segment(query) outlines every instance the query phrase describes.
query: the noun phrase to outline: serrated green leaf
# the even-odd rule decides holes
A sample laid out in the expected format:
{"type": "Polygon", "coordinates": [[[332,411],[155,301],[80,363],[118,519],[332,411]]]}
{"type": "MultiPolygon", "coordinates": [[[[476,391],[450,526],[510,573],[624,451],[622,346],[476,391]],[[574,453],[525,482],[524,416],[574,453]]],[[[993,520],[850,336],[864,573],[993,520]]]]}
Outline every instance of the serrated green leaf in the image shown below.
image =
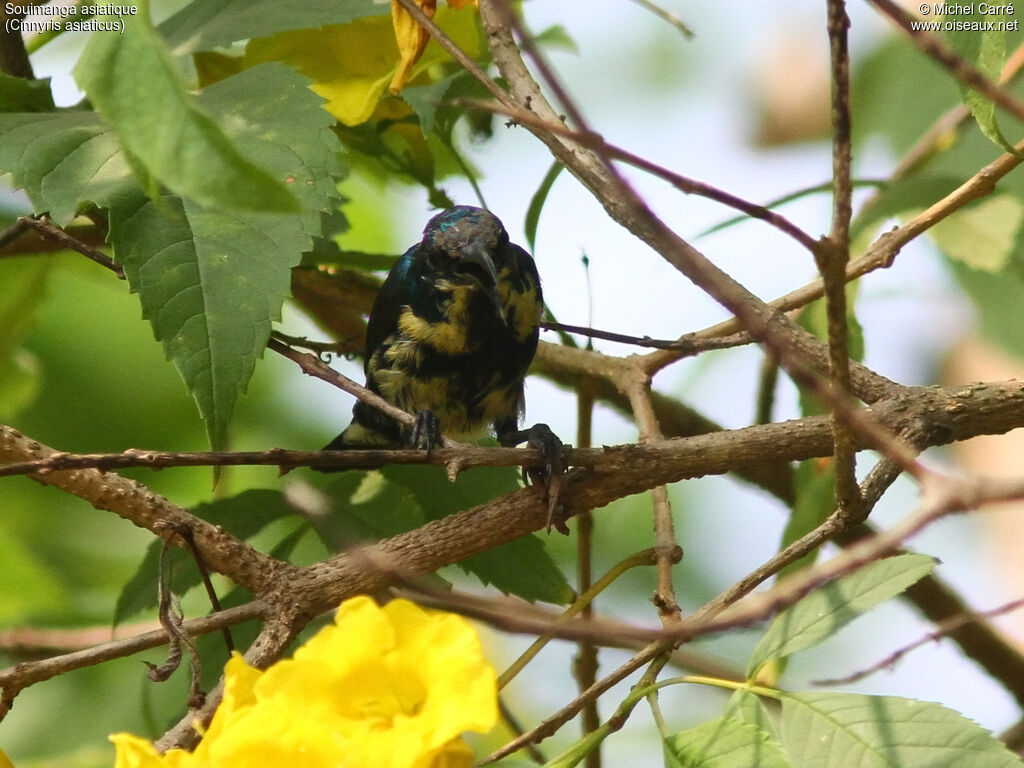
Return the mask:
{"type": "Polygon", "coordinates": [[[535,251],[537,229],[539,224],[539,219],[550,190],[564,167],[560,162],[555,162],[548,171],[537,190],[532,197],[526,214],[524,228],[530,252],[535,251]]]}
{"type": "Polygon", "coordinates": [[[84,205],[91,203],[103,208],[110,208],[125,200],[140,196],[141,191],[120,148],[116,137],[96,114],[84,112],[0,114],[0,171],[10,172],[15,186],[25,189],[36,213],[48,213],[55,224],[65,226],[84,205]]]}
{"type": "Polygon", "coordinates": [[[292,218],[244,213],[233,215],[201,208],[196,203],[165,195],[156,203],[147,201],[135,210],[116,210],[111,217],[111,236],[118,262],[122,264],[132,289],[139,293],[144,317],[148,319],[168,358],[174,363],[196,402],[214,451],[226,445],[228,424],[238,397],[244,390],[269,337],[272,321],[279,318],[281,305],[288,292],[290,269],[309,240],[292,218]]]}
{"type": "MultiPolygon", "coordinates": [[[[977,4],[968,4],[969,12],[955,14],[959,23],[955,28],[944,32],[946,39],[963,59],[970,63],[991,81],[997,81],[1006,59],[1005,33],[1003,29],[986,29],[973,25],[984,25],[993,18],[984,14],[977,4]]],[[[1015,155],[1019,154],[1004,136],[999,126],[994,102],[976,90],[961,85],[959,87],[965,103],[971,111],[982,133],[1000,148],[1015,155]]]]}
{"type": "Polygon", "coordinates": [[[238,397],[245,388],[290,288],[290,272],[319,233],[322,211],[330,210],[336,198],[334,176],[340,172],[336,157],[339,146],[330,131],[331,117],[320,108],[321,100],[307,88],[308,80],[281,64],[260,65],[208,88],[200,98],[213,114],[245,116],[225,122],[237,144],[295,187],[297,197],[305,204],[302,216],[208,209],[189,199],[164,194],[157,202],[138,198],[111,211],[111,242],[132,289],[140,294],[143,312],[195,398],[214,449],[225,446],[228,424],[238,397]]]}
{"type": "Polygon", "coordinates": [[[934,703],[902,698],[843,693],[802,693],[782,693],[782,743],[794,766],[855,766],[859,768],[911,768],[918,765],[933,768],[1021,768],[1021,760],[988,732],[956,712],[934,703]]]}
{"type": "MultiPolygon", "coordinates": [[[[514,594],[528,600],[564,604],[570,601],[573,593],[564,576],[545,549],[543,541],[531,534],[462,561],[459,565],[486,583],[494,586],[507,594],[514,594]]],[[[428,519],[437,519],[487,502],[518,487],[517,474],[513,468],[477,468],[461,473],[455,483],[449,483],[441,468],[425,466],[393,466],[382,469],[385,477],[409,490],[428,519]]]]}
{"type": "Polygon", "coordinates": [[[945,255],[961,262],[973,269],[997,272],[1005,267],[1014,251],[1024,216],[1024,201],[1012,194],[1002,194],[987,198],[937,223],[929,231],[936,243],[945,255]]]}
{"type": "Polygon", "coordinates": [[[52,97],[49,78],[38,80],[31,80],[6,74],[0,72],[0,112],[47,112],[55,109],[52,97]]]}
{"type": "Polygon", "coordinates": [[[816,589],[776,617],[754,650],[747,668],[748,678],[752,678],[763,664],[772,659],[781,658],[816,645],[834,634],[859,615],[881,602],[898,594],[933,570],[936,562],[932,558],[917,554],[903,554],[870,563],[856,571],[816,589]]]}
{"type": "Polygon", "coordinates": [[[310,90],[308,78],[283,64],[272,62],[254,66],[204,89],[197,97],[198,103],[223,126],[224,132],[241,151],[290,187],[293,194],[302,204],[303,227],[311,234],[320,235],[322,213],[335,213],[335,204],[342,199],[335,186],[345,171],[339,157],[343,147],[332,130],[334,121],[323,108],[323,100],[310,90]]]}
{"type": "MultiPolygon", "coordinates": [[[[279,491],[253,488],[234,497],[198,505],[192,509],[193,514],[207,521],[221,526],[235,536],[244,540],[256,534],[272,521],[296,514],[279,491]]],[[[122,590],[116,605],[113,622],[115,626],[138,612],[157,606],[158,563],[162,542],[156,539],[149,547],[136,572],[122,590]]],[[[173,578],[173,590],[180,595],[200,583],[200,575],[189,554],[179,547],[171,547],[169,552],[173,578]]]]}
{"type": "Polygon", "coordinates": [[[139,180],[147,188],[149,175],[175,193],[208,206],[242,211],[289,212],[299,211],[298,202],[285,186],[285,176],[271,173],[247,159],[188,92],[158,34],[151,26],[145,3],[136,14],[124,17],[124,35],[92,35],[74,71],[75,80],[107,122],[112,126],[125,150],[145,169],[147,177],[139,180]]]}
{"type": "Polygon", "coordinates": [[[390,5],[373,0],[350,0],[340,3],[336,0],[301,0],[285,3],[274,0],[195,0],[159,25],[159,31],[176,55],[211,49],[238,41],[271,35],[286,30],[311,29],[333,24],[347,23],[366,16],[382,15],[390,12],[390,5]]]}
{"type": "Polygon", "coordinates": [[[670,736],[664,740],[666,750],[670,753],[676,764],[685,768],[748,768],[753,765],[762,768],[790,768],[791,764],[787,759],[780,746],[770,735],[752,724],[729,718],[721,718],[670,736]]]}

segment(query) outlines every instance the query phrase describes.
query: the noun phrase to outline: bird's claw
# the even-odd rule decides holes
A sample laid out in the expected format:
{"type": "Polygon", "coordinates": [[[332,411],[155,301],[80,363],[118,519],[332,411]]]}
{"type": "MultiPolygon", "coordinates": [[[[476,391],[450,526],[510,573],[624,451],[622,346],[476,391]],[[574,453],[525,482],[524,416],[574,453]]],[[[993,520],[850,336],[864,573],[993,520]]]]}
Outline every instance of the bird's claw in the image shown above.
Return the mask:
{"type": "Polygon", "coordinates": [[[415,416],[415,422],[410,431],[408,442],[410,447],[421,448],[429,452],[441,443],[440,421],[432,411],[425,409],[417,412],[415,416]]]}
{"type": "Polygon", "coordinates": [[[563,443],[546,424],[541,423],[515,434],[516,443],[525,442],[527,446],[539,450],[544,460],[544,468],[532,467],[523,469],[524,480],[534,485],[543,487],[548,509],[546,529],[549,533],[552,527],[563,534],[568,535],[569,531],[560,498],[563,480],[567,467],[566,457],[569,446],[563,443]]]}

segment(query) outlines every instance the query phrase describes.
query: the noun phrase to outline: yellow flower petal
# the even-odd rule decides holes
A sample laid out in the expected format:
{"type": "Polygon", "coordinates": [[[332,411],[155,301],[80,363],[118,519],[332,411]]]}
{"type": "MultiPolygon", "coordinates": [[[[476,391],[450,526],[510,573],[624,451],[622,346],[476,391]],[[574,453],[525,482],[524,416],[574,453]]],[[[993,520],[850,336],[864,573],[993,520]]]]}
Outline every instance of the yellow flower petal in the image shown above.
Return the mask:
{"type": "Polygon", "coordinates": [[[430,764],[430,768],[470,768],[474,762],[474,754],[467,743],[463,739],[459,738],[453,740],[446,745],[430,764]]]}
{"type": "Polygon", "coordinates": [[[110,736],[110,741],[117,747],[115,768],[157,768],[164,765],[162,757],[148,740],[140,738],[128,733],[117,733],[110,736]]]}
{"type": "MultiPolygon", "coordinates": [[[[396,96],[409,80],[412,69],[422,54],[429,40],[429,34],[405,9],[397,0],[391,0],[392,21],[400,56],[400,61],[389,86],[389,91],[396,96]]],[[[433,18],[436,8],[436,0],[417,0],[416,4],[428,18],[433,18]]]]}
{"type": "Polygon", "coordinates": [[[247,44],[245,58],[247,67],[266,61],[282,61],[294,67],[314,81],[312,89],[326,100],[325,108],[345,125],[354,125],[364,122],[369,118],[386,89],[399,56],[390,19],[385,16],[371,16],[348,24],[327,26],[318,29],[281,32],[271,37],[254,39],[247,44]]]}
{"type": "Polygon", "coordinates": [[[336,613],[334,624],[324,627],[289,659],[276,663],[264,672],[254,669],[235,653],[225,668],[226,681],[224,699],[194,754],[174,750],[161,758],[148,742],[125,733],[111,737],[118,749],[117,768],[260,768],[267,765],[286,765],[301,768],[466,768],[472,764],[472,752],[460,737],[465,730],[488,731],[497,721],[495,672],[482,656],[479,639],[472,625],[459,616],[426,610],[400,599],[382,608],[365,596],[347,601],[336,613]]]}

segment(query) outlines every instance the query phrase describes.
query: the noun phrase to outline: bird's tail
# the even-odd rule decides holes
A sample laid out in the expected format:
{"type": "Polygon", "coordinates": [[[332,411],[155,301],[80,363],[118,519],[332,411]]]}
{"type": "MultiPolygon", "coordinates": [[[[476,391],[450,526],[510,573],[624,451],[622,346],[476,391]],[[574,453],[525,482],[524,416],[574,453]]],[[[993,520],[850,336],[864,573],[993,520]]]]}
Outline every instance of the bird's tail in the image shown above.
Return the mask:
{"type": "MultiPolygon", "coordinates": [[[[398,447],[393,437],[366,426],[354,420],[347,428],[322,449],[326,451],[381,449],[398,447]]],[[[336,472],[351,469],[364,469],[375,468],[370,466],[361,466],[350,465],[339,467],[314,467],[317,471],[326,472],[336,472]]]]}

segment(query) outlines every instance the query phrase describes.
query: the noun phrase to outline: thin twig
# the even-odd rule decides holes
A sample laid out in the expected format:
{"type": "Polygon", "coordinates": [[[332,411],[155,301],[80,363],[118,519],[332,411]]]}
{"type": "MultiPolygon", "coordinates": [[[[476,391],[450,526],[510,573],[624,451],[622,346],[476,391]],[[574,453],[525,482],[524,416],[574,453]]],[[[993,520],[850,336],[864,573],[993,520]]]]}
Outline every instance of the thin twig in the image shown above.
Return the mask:
{"type": "Polygon", "coordinates": [[[748,334],[735,334],[731,336],[692,342],[684,339],[671,340],[655,339],[648,336],[640,337],[612,332],[588,327],[548,321],[541,321],[540,326],[547,330],[571,333],[641,347],[677,350],[684,357],[696,355],[706,351],[728,348],[751,343],[752,337],[748,334]]]}
{"type": "MultiPolygon", "coordinates": [[[[796,574],[767,592],[751,596],[721,612],[700,611],[671,628],[662,629],[651,643],[611,674],[598,681],[593,687],[532,729],[488,756],[482,763],[493,762],[518,750],[526,744],[538,742],[551,735],[577,714],[590,698],[596,697],[644,665],[663,655],[674,644],[700,636],[761,621],[794,604],[814,589],[897,550],[902,542],[943,517],[976,508],[983,503],[1024,498],[1024,482],[1005,482],[997,480],[963,481],[935,476],[928,484],[922,502],[914,512],[888,530],[854,545],[831,560],[796,574]]],[[[449,609],[479,618],[490,615],[506,630],[512,622],[520,622],[523,616],[509,617],[508,611],[456,603],[449,609]]],[[[574,637],[582,626],[561,625],[554,633],[574,637]]],[[[636,640],[644,634],[628,631],[636,640]]]]}
{"type": "Polygon", "coordinates": [[[609,157],[645,171],[667,182],[685,194],[692,194],[707,198],[740,211],[751,217],[765,222],[791,237],[812,253],[818,246],[818,242],[782,214],[701,181],[679,174],[620,147],[609,143],[597,132],[570,129],[564,124],[542,119],[530,111],[491,102],[460,98],[452,103],[461,106],[480,109],[508,116],[520,124],[570,139],[595,151],[601,151],[609,157]]]}
{"type": "Polygon", "coordinates": [[[125,275],[123,267],[115,262],[103,252],[85,243],[52,224],[46,215],[37,217],[23,217],[17,221],[23,222],[26,227],[34,230],[41,235],[83,255],[113,272],[120,279],[124,279],[125,275]]]}
{"type": "Polygon", "coordinates": [[[912,642],[898,649],[883,659],[866,668],[843,677],[814,680],[812,684],[820,686],[831,686],[846,685],[863,679],[881,670],[891,670],[899,660],[911,652],[929,643],[933,643],[945,638],[958,629],[969,623],[1006,614],[1024,607],[1024,599],[1017,599],[985,611],[973,611],[948,618],[938,623],[935,630],[912,642]]]}
{"type": "MultiPolygon", "coordinates": [[[[137,635],[116,639],[87,648],[35,661],[28,661],[0,671],[0,685],[5,692],[9,689],[18,690],[68,672],[130,655],[167,644],[167,633],[162,629],[155,629],[137,635]]],[[[264,617],[270,607],[261,598],[237,607],[230,608],[216,614],[185,621],[181,627],[191,637],[202,635],[217,631],[225,627],[264,617]]]]}
{"type": "Polygon", "coordinates": [[[687,38],[692,38],[694,34],[693,32],[678,15],[658,5],[650,0],[632,0],[637,4],[653,13],[674,27],[687,38]]]}
{"type": "MultiPolygon", "coordinates": [[[[582,510],[576,515],[577,549],[577,593],[586,596],[593,587],[593,542],[594,516],[592,510],[582,510]]],[[[577,428],[576,445],[582,448],[590,448],[592,441],[592,430],[595,399],[591,380],[583,379],[577,389],[577,428]]],[[[596,682],[599,667],[598,645],[582,639],[578,644],[572,668],[579,691],[584,691],[596,682]]],[[[598,703],[595,699],[584,708],[581,718],[581,730],[584,736],[597,730],[600,725],[598,703]]],[[[596,749],[587,754],[586,768],[601,768],[601,749],[596,749]]],[[[593,600],[587,600],[581,611],[581,615],[586,621],[594,618],[593,600]]]]}
{"type": "MultiPolygon", "coordinates": [[[[845,0],[829,0],[827,25],[830,44],[832,69],[833,175],[833,214],[830,234],[814,252],[815,260],[823,280],[826,304],[830,386],[836,393],[850,393],[850,384],[846,289],[846,269],[849,259],[850,224],[852,216],[852,143],[850,101],[850,67],[848,41],[849,19],[846,12],[845,0]]],[[[834,492],[838,511],[852,518],[861,513],[856,477],[856,452],[850,424],[845,414],[834,408],[832,421],[835,441],[834,468],[835,487],[834,492]]]]}
{"type": "MultiPolygon", "coordinates": [[[[919,478],[925,474],[910,452],[895,436],[880,428],[871,415],[856,408],[843,393],[835,390],[807,365],[794,342],[807,334],[786,318],[774,312],[757,297],[666,226],[643,202],[603,157],[576,142],[564,143],[562,138],[535,129],[535,133],[550,146],[557,158],[601,200],[610,216],[652,247],[695,284],[735,315],[742,325],[771,350],[790,374],[841,415],[851,428],[868,437],[878,450],[899,460],[907,473],[919,478]]],[[[513,93],[525,103],[528,96],[531,109],[550,121],[556,115],[526,68],[509,32],[509,12],[506,4],[495,0],[480,0],[481,16],[495,61],[512,87],[513,93]]],[[[817,344],[811,338],[806,344],[817,344]]]]}
{"type": "MultiPolygon", "coordinates": [[[[850,282],[877,269],[891,267],[901,248],[932,227],[973,202],[992,193],[1000,180],[1024,162],[1024,140],[1015,145],[1016,154],[1005,153],[981,169],[957,188],[905,223],[882,234],[859,256],[850,261],[846,270],[846,281],[850,282]]],[[[820,277],[769,302],[768,306],[779,312],[787,312],[802,307],[824,295],[823,283],[820,277]]],[[[742,331],[742,325],[735,317],[685,335],[679,341],[696,342],[717,337],[730,336],[742,331]]],[[[683,355],[676,352],[660,350],[649,354],[650,366],[663,366],[683,355]]]]}
{"type": "Polygon", "coordinates": [[[1024,104],[1004,88],[994,83],[980,71],[961,57],[948,45],[936,35],[915,25],[916,19],[892,0],[868,0],[872,4],[893,21],[907,34],[919,49],[947,69],[956,80],[967,87],[980,93],[986,98],[1020,120],[1024,123],[1024,104]]]}

